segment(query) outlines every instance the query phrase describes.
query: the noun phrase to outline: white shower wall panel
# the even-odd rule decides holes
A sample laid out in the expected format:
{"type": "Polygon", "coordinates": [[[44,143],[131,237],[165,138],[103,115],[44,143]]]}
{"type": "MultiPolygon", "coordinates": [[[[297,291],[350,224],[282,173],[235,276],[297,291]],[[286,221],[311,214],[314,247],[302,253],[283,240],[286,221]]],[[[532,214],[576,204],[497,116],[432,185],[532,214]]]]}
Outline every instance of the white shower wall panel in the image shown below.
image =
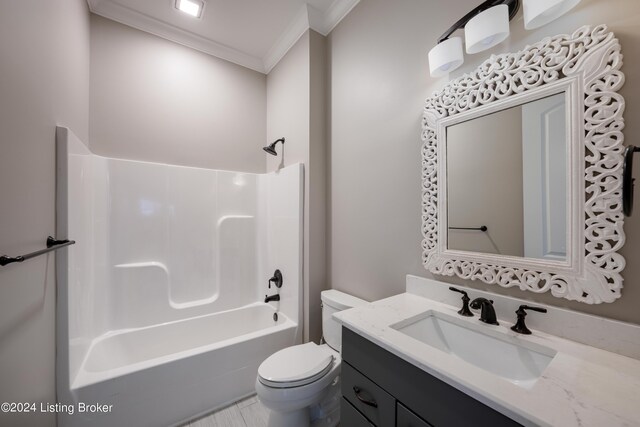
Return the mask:
{"type": "Polygon", "coordinates": [[[109,198],[111,242],[110,253],[112,268],[111,314],[110,329],[140,327],[238,307],[255,302],[255,291],[257,280],[257,241],[256,228],[257,192],[256,175],[140,162],[109,159],[109,198]]]}
{"type": "Polygon", "coordinates": [[[69,132],[66,142],[69,175],[68,190],[65,195],[68,199],[68,205],[74,208],[68,210],[68,230],[66,235],[72,235],[76,241],[73,251],[68,252],[69,265],[68,274],[69,288],[73,290],[68,293],[69,305],[73,307],[69,312],[68,338],[69,342],[69,367],[72,377],[76,374],[93,339],[109,329],[107,308],[109,275],[107,265],[106,250],[108,246],[106,205],[108,184],[107,173],[108,168],[106,159],[92,155],[82,142],[69,132]]]}
{"type": "Polygon", "coordinates": [[[218,201],[216,195],[216,188],[218,184],[218,172],[210,170],[178,167],[166,167],[166,197],[164,203],[167,208],[167,264],[171,273],[169,299],[175,306],[187,306],[212,301],[219,297],[220,288],[216,273],[218,269],[217,260],[218,255],[216,242],[217,236],[218,201]],[[190,189],[199,191],[184,191],[190,189]]]}
{"type": "MultiPolygon", "coordinates": [[[[303,255],[302,243],[298,237],[303,234],[303,225],[299,218],[299,201],[304,199],[303,188],[304,172],[301,165],[293,165],[271,173],[258,176],[258,192],[266,202],[260,205],[259,219],[260,234],[262,238],[259,242],[259,253],[262,257],[257,264],[267,269],[261,273],[259,277],[271,277],[277,267],[282,271],[284,286],[278,291],[280,295],[279,309],[285,313],[291,318],[296,319],[303,317],[301,312],[303,294],[297,285],[303,281],[298,275],[302,275],[303,255]]],[[[270,293],[274,293],[275,289],[271,288],[270,293]]],[[[302,329],[297,333],[302,334],[302,329]]]]}

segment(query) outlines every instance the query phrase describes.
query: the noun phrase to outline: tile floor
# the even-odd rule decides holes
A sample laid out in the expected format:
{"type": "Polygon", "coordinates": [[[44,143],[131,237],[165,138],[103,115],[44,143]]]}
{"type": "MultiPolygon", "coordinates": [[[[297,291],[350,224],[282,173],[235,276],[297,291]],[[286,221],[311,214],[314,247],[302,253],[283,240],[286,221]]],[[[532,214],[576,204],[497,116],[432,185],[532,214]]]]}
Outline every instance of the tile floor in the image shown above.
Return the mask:
{"type": "Polygon", "coordinates": [[[266,408],[260,403],[255,395],[244,399],[222,409],[198,419],[191,421],[181,427],[267,427],[268,412],[266,408]]]}

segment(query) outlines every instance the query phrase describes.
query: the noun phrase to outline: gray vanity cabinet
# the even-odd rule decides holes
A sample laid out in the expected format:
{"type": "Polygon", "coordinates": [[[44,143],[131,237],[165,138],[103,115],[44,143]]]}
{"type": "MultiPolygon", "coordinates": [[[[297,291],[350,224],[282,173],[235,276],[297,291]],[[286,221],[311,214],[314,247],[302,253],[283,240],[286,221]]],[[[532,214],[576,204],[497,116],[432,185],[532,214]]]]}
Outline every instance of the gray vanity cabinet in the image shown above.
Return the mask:
{"type": "Polygon", "coordinates": [[[520,424],[387,351],[368,340],[344,327],[342,333],[342,419],[341,425],[347,427],[371,426],[384,427],[452,427],[473,425],[475,427],[512,427],[520,424]]]}
{"type": "Polygon", "coordinates": [[[343,397],[341,402],[340,427],[375,427],[374,424],[370,423],[366,417],[365,417],[343,397]]]}
{"type": "Polygon", "coordinates": [[[397,408],[396,427],[431,427],[430,425],[408,409],[405,406],[398,402],[397,404],[397,408]]]}

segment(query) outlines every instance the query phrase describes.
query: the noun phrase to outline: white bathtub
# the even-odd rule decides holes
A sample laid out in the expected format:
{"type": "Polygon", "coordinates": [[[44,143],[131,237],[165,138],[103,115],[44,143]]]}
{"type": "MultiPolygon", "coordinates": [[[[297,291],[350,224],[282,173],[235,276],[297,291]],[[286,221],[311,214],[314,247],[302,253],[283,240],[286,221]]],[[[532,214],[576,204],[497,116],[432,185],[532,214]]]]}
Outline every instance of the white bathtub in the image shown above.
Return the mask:
{"type": "Polygon", "coordinates": [[[274,352],[295,343],[297,324],[279,312],[277,322],[272,318],[276,310],[269,304],[257,303],[248,306],[224,312],[142,328],[118,331],[104,335],[93,342],[71,388],[74,403],[97,403],[113,406],[110,413],[61,415],[62,425],[77,426],[171,426],[216,409],[254,392],[254,384],[259,364],[274,352]]]}

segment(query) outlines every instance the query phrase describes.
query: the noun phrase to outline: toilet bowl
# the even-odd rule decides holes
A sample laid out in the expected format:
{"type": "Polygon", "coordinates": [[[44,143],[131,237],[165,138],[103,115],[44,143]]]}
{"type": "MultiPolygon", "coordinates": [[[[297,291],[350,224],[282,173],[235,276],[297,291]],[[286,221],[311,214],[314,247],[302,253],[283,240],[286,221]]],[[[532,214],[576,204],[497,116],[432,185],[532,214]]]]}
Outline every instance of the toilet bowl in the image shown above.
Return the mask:
{"type": "Polygon", "coordinates": [[[269,411],[268,427],[333,427],[338,424],[340,403],[341,333],[341,326],[331,318],[332,313],[368,303],[362,300],[335,290],[321,292],[323,323],[323,332],[326,343],[319,345],[312,342],[288,347],[273,354],[260,365],[256,382],[256,392],[259,399],[269,411]]]}

